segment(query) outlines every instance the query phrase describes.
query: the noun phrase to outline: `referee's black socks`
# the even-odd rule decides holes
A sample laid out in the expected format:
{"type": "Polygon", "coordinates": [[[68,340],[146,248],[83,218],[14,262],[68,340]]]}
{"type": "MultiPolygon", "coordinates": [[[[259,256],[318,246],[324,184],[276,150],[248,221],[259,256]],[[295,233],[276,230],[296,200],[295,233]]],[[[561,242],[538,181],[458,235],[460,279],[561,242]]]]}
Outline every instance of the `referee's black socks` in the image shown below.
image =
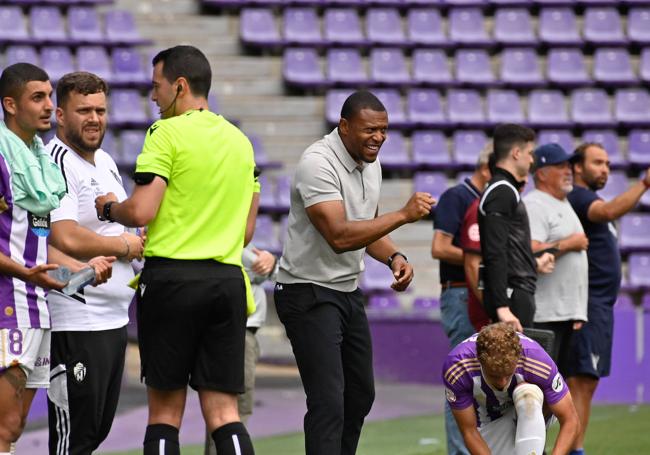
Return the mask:
{"type": "Polygon", "coordinates": [[[143,455],[180,455],[179,438],[179,429],[167,424],[153,424],[147,426],[145,434],[143,455]]]}
{"type": "Polygon", "coordinates": [[[232,422],[215,429],[212,433],[212,437],[215,443],[217,455],[254,455],[254,449],[248,433],[244,425],[240,422],[232,422]]]}

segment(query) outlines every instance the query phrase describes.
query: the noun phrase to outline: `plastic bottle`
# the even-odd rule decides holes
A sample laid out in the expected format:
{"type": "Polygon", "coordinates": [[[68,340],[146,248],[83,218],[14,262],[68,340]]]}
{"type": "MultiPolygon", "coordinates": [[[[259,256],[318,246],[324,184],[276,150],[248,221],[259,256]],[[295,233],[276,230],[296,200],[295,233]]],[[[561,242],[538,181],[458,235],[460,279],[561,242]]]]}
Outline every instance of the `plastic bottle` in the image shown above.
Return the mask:
{"type": "Polygon", "coordinates": [[[52,270],[50,270],[47,272],[50,277],[62,283],[68,283],[71,277],[71,272],[69,268],[65,266],[59,266],[59,268],[52,270]]]}
{"type": "Polygon", "coordinates": [[[62,292],[67,295],[72,295],[87,285],[92,284],[95,280],[95,270],[91,267],[87,267],[71,275],[67,286],[62,289],[62,292]]]}

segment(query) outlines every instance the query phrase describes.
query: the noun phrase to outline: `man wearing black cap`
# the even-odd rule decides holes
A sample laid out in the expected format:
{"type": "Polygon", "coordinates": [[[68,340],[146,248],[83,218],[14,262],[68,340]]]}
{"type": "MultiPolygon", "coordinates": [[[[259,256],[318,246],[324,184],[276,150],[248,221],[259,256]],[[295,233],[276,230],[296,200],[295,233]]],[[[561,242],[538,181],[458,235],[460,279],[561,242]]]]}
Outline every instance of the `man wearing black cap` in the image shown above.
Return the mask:
{"type": "Polygon", "coordinates": [[[556,257],[554,273],[539,275],[535,295],[536,310],[534,319],[536,328],[551,330],[556,334],[553,349],[549,353],[555,361],[560,371],[564,376],[568,363],[569,342],[574,331],[580,329],[587,316],[588,269],[586,249],[589,244],[580,221],[567,198],[573,187],[572,171],[569,161],[571,157],[561,146],[555,143],[539,146],[534,153],[535,157],[534,178],[536,188],[523,198],[529,217],[532,244],[532,248],[535,253],[551,249],[556,257]]]}

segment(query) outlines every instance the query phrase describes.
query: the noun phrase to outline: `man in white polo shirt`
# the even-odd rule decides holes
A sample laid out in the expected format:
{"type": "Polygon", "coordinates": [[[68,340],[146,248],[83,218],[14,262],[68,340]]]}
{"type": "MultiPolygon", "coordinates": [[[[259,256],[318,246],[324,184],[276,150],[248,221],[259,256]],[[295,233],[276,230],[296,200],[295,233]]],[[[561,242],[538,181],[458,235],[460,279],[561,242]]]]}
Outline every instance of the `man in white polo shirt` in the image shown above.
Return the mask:
{"type": "Polygon", "coordinates": [[[364,419],[370,410],[374,399],[371,340],[361,292],[357,287],[358,277],[364,268],[364,251],[389,266],[396,278],[392,286],[395,291],[405,291],[413,277],[413,268],[387,235],[404,224],[416,221],[429,213],[434,200],[429,193],[415,193],[401,210],[377,216],[382,173],[377,156],[386,136],[388,121],[386,109],[374,95],[366,91],[357,91],[344,102],[338,127],[322,139],[309,146],[300,159],[292,185],[288,229],[274,294],[277,311],[291,342],[307,397],[307,412],[304,422],[306,455],[350,455],[355,453],[364,419]]]}
{"type": "Polygon", "coordinates": [[[108,88],[105,82],[94,74],[79,72],[65,75],[57,84],[57,134],[46,147],[64,175],[67,190],[59,208],[51,212],[52,228],[50,240],[53,245],[71,256],[82,260],[99,254],[117,256],[111,281],[96,287],[86,287],[71,297],[52,290],[48,296],[52,324],[50,386],[48,393],[50,454],[80,454],[93,452],[108,435],[118,403],[127,338],[128,308],[134,292],[127,284],[134,276],[130,261],[141,256],[143,251],[143,238],[126,232],[123,225],[98,220],[95,208],[95,197],[111,192],[124,200],[126,196],[118,170],[112,158],[100,148],[105,133],[107,116],[106,97],[108,88]]]}

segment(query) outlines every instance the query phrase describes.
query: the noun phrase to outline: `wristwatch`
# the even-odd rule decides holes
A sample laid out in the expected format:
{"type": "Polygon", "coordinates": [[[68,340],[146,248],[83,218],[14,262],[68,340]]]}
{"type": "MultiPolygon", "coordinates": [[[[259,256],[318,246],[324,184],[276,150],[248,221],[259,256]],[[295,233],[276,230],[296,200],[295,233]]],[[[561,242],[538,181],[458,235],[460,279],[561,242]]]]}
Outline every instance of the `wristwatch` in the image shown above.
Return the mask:
{"type": "Polygon", "coordinates": [[[389,256],[389,257],[387,260],[387,264],[389,268],[392,266],[392,263],[397,255],[402,256],[406,262],[408,262],[408,258],[402,253],[398,251],[389,256]]]}
{"type": "Polygon", "coordinates": [[[111,216],[110,211],[111,213],[111,208],[112,204],[116,201],[109,201],[104,205],[102,213],[104,220],[106,220],[110,222],[114,222],[115,221],[111,216]]]}

